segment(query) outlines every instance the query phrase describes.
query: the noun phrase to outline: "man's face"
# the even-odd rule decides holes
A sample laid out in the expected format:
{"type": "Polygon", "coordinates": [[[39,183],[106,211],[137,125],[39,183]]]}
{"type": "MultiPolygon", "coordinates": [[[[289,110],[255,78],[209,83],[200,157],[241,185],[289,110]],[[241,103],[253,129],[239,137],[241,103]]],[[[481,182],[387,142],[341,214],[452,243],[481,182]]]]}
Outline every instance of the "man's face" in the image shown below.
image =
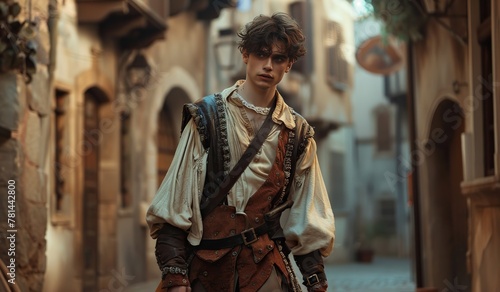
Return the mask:
{"type": "Polygon", "coordinates": [[[265,49],[249,54],[247,52],[243,52],[243,61],[247,64],[246,73],[246,82],[250,82],[254,86],[259,89],[265,90],[270,89],[274,89],[278,83],[282,80],[284,74],[290,70],[292,63],[289,59],[284,49],[284,45],[278,43],[272,45],[272,50],[265,49]]]}

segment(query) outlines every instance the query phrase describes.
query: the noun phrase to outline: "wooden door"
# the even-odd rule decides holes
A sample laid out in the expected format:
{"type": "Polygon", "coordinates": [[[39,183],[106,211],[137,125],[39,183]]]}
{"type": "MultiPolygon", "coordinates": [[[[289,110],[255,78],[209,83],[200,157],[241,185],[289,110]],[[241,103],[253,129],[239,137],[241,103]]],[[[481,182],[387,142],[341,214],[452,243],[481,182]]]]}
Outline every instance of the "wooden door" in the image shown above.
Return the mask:
{"type": "Polygon", "coordinates": [[[96,100],[93,96],[86,94],[84,108],[84,134],[81,152],[83,155],[82,159],[84,163],[84,177],[83,212],[83,292],[98,291],[98,168],[99,140],[94,133],[97,133],[99,123],[98,114],[98,104],[96,100]]]}
{"type": "Polygon", "coordinates": [[[163,180],[169,168],[173,158],[176,149],[177,143],[176,135],[180,132],[175,130],[172,121],[170,112],[168,107],[164,105],[164,107],[160,113],[158,120],[157,147],[158,154],[157,159],[157,182],[159,187],[163,180]]]}

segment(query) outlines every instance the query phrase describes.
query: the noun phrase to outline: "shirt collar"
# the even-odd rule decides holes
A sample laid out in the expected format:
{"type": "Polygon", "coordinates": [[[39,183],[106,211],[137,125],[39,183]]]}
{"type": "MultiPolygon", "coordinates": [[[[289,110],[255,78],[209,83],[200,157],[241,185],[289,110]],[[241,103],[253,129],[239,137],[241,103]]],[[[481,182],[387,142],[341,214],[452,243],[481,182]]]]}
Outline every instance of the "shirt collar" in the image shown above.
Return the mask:
{"type": "MultiPolygon", "coordinates": [[[[279,124],[283,124],[290,129],[294,129],[296,125],[292,113],[293,110],[286,104],[283,98],[276,89],[276,94],[277,100],[276,107],[272,115],[273,122],[279,124]]],[[[222,91],[221,94],[224,100],[227,101],[230,96],[234,101],[235,101],[237,105],[242,106],[241,102],[239,99],[232,97],[233,92],[245,81],[243,80],[238,80],[234,85],[222,91]]]]}

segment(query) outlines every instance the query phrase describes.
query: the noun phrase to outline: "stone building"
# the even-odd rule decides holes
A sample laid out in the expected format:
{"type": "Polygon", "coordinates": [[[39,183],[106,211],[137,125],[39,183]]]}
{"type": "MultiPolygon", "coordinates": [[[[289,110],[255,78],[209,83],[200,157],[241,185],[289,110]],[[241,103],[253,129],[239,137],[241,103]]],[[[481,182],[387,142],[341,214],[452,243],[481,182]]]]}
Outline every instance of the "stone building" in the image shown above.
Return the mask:
{"type": "MultiPolygon", "coordinates": [[[[207,91],[205,57],[209,21],[218,16],[223,8],[232,5],[232,1],[187,0],[183,1],[139,0],[90,1],[86,0],[47,1],[34,1],[22,9],[37,22],[38,70],[28,86],[14,72],[0,75],[1,104],[0,183],[3,192],[11,180],[15,180],[17,217],[16,285],[9,288],[14,291],[111,291],[159,275],[144,219],[144,206],[149,203],[166,171],[180,133],[180,116],[182,104],[199,98],[207,91]]],[[[10,244],[5,239],[6,222],[2,219],[1,251],[10,244]]],[[[3,272],[9,258],[2,253],[2,284],[8,277],[3,272]]],[[[2,212],[8,208],[4,199],[0,205],[2,212]]]]}
{"type": "Polygon", "coordinates": [[[411,95],[410,112],[411,119],[410,136],[412,142],[411,163],[413,170],[413,193],[415,197],[417,280],[417,287],[434,287],[440,290],[479,291],[496,291],[500,285],[500,280],[497,273],[500,259],[500,187],[500,137],[500,103],[498,99],[500,79],[499,47],[500,43],[500,1],[481,0],[477,1],[417,1],[428,20],[425,25],[423,38],[411,44],[409,53],[409,72],[412,83],[409,91],[411,95]]]}

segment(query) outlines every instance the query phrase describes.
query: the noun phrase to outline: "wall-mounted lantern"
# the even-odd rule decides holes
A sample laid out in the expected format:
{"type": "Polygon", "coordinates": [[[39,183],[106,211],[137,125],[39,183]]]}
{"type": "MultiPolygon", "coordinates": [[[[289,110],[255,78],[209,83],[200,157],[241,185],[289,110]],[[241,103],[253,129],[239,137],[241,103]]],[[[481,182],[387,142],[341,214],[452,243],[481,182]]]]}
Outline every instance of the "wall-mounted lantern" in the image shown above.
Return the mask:
{"type": "Polygon", "coordinates": [[[125,73],[125,81],[126,89],[130,91],[131,90],[142,89],[146,88],[150,81],[151,77],[151,71],[152,71],[151,67],[143,54],[138,53],[130,63],[126,66],[125,73]]]}
{"type": "Polygon", "coordinates": [[[231,28],[219,30],[219,40],[214,44],[215,60],[218,68],[225,70],[231,70],[235,69],[237,62],[238,48],[238,44],[236,39],[236,35],[235,31],[231,28]]]}

